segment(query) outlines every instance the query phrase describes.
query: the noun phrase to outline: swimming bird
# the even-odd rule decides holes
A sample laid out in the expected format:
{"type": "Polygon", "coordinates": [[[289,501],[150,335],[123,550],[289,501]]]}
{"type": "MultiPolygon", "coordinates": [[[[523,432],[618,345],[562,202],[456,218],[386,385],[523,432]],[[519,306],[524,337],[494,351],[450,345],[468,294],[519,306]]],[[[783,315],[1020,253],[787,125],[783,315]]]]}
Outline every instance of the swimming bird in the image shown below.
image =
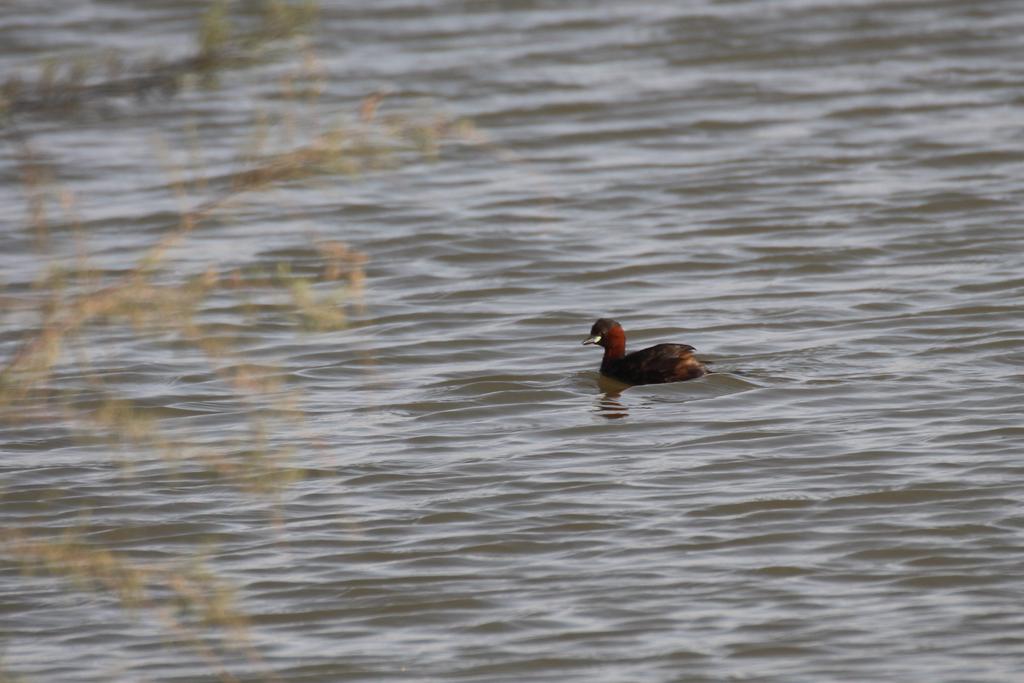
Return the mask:
{"type": "Polygon", "coordinates": [[[600,369],[601,373],[623,382],[635,385],[684,381],[702,376],[710,371],[694,356],[695,348],[685,344],[660,344],[629,354],[625,353],[626,336],[622,326],[615,320],[603,318],[597,320],[591,328],[590,337],[583,341],[583,345],[600,345],[605,349],[600,369]]]}

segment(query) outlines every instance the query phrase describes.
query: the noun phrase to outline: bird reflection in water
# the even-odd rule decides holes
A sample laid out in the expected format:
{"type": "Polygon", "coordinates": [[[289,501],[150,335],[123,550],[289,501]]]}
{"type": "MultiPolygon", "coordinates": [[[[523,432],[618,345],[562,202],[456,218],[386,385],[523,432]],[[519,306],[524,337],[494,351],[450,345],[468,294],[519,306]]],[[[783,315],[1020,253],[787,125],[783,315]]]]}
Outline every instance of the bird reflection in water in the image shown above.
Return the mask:
{"type": "Polygon", "coordinates": [[[598,387],[602,392],[597,399],[595,410],[599,415],[608,419],[618,419],[627,417],[629,413],[628,408],[618,400],[622,390],[628,387],[629,385],[603,375],[599,375],[597,382],[598,387]]]}

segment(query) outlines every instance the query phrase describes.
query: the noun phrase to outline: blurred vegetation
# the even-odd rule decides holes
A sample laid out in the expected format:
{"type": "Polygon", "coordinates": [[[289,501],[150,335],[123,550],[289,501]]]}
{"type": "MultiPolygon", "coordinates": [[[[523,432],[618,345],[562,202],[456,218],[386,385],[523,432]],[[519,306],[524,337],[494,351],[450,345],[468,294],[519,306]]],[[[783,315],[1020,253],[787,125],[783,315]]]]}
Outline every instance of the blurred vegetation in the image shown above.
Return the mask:
{"type": "MultiPolygon", "coordinates": [[[[330,126],[303,126],[304,136],[283,134],[284,145],[268,150],[269,131],[294,129],[287,120],[259,114],[250,145],[230,175],[213,177],[201,170],[188,179],[167,148],[157,150],[175,180],[167,185],[185,207],[163,236],[132,261],[116,268],[95,266],[88,252],[74,192],[62,186],[32,136],[27,114],[60,116],[72,109],[114,97],[175,96],[191,78],[216,88],[218,72],[272,57],[300,60],[298,75],[283,82],[283,98],[315,111],[326,75],[304,37],[317,16],[314,3],[269,0],[246,22],[235,21],[226,2],[214,2],[197,22],[196,50],[185,59],[132,61],[111,54],[64,64],[48,61],[33,81],[11,78],[0,89],[0,125],[11,125],[27,207],[28,226],[45,264],[32,288],[10,287],[3,295],[4,338],[11,351],[0,359],[0,424],[55,433],[81,446],[120,452],[120,482],[131,486],[136,466],[156,462],[187,480],[214,481],[238,495],[266,503],[268,534],[281,522],[275,501],[282,488],[303,475],[288,445],[298,434],[315,441],[303,419],[300,396],[279,368],[247,358],[241,338],[268,320],[290,325],[297,334],[342,329],[361,307],[369,255],[340,241],[310,238],[272,266],[211,263],[199,272],[182,272],[172,256],[198,229],[217,229],[248,197],[278,186],[326,177],[349,178],[439,156],[447,143],[481,142],[471,122],[432,113],[386,112],[386,96],[372,92],[330,126]],[[131,397],[97,367],[92,356],[99,341],[115,332],[129,344],[158,343],[177,357],[180,375],[214,376],[231,402],[242,407],[246,426],[215,444],[192,438],[175,422],[176,411],[131,397]],[[207,309],[241,311],[230,329],[207,309]],[[14,344],[11,329],[21,330],[14,344]]],[[[80,526],[9,529],[0,533],[4,559],[26,572],[102,596],[134,615],[154,617],[166,631],[169,644],[186,647],[223,680],[236,680],[228,663],[238,652],[248,665],[260,662],[246,635],[247,620],[229,583],[219,578],[203,547],[175,560],[154,560],[102,542],[91,532],[88,502],[80,502],[80,526]]],[[[0,503],[18,496],[9,486],[0,491],[0,503]]],[[[0,680],[14,679],[0,670],[0,680]]]]}
{"type": "Polygon", "coordinates": [[[191,80],[201,79],[207,85],[214,83],[218,72],[227,68],[243,66],[269,57],[273,48],[288,39],[302,37],[314,23],[319,9],[313,1],[293,2],[270,0],[247,4],[255,7],[256,24],[243,28],[233,22],[225,0],[215,0],[201,17],[194,51],[190,55],[172,60],[151,57],[132,61],[113,51],[100,55],[84,55],[72,60],[45,59],[32,79],[12,75],[0,87],[0,120],[10,122],[15,114],[65,113],[69,109],[114,97],[146,98],[156,95],[170,96],[176,93],[191,80]]]}

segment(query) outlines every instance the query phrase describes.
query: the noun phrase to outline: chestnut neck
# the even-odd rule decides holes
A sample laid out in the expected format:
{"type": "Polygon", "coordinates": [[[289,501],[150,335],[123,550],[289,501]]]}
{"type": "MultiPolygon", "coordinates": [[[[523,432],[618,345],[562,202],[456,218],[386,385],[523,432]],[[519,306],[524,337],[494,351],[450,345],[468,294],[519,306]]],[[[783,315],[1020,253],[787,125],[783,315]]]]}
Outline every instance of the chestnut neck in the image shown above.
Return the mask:
{"type": "Polygon", "coordinates": [[[626,340],[624,332],[621,327],[615,327],[608,331],[604,336],[601,343],[605,350],[603,358],[603,362],[614,360],[624,357],[626,340]]]}

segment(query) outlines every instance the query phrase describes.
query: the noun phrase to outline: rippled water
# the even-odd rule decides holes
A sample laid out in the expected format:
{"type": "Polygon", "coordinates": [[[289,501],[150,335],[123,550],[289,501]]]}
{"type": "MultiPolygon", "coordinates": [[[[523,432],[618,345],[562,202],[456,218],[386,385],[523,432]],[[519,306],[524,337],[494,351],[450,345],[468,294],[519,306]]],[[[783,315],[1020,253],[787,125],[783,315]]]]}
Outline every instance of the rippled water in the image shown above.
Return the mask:
{"type": "MultiPolygon", "coordinates": [[[[241,680],[648,681],[1015,681],[1024,673],[1024,369],[1022,209],[1024,7],[1015,2],[552,2],[478,3],[391,1],[323,3],[314,50],[325,75],[319,112],[352,111],[367,93],[388,93],[383,106],[467,116],[488,139],[392,170],[286,186],[250,199],[231,217],[172,248],[172,263],[186,273],[257,265],[315,268],[308,237],[342,240],[368,257],[364,291],[344,304],[349,323],[336,331],[314,332],[272,312],[247,319],[226,296],[205,303],[204,319],[295,393],[307,419],[275,433],[302,476],[266,501],[148,455],[70,438],[61,422],[8,421],[1,432],[4,525],[58,534],[70,529],[129,557],[156,561],[203,550],[206,565],[234,586],[258,657],[231,654],[223,666],[241,680]],[[694,344],[716,373],[692,382],[626,389],[598,378],[599,353],[579,342],[602,315],[622,321],[633,349],[664,340],[694,344]]],[[[181,205],[154,150],[156,132],[178,140],[194,125],[208,173],[229,173],[257,112],[286,108],[274,92],[294,64],[272,61],[224,74],[219,88],[142,101],[121,98],[62,114],[18,117],[16,124],[74,193],[94,262],[117,272],[167,229],[181,205]]],[[[159,620],[125,611],[111,597],[5,562],[0,580],[3,669],[32,681],[217,681],[217,665],[186,647],[174,647],[159,620]]],[[[247,413],[203,363],[165,340],[106,329],[90,341],[91,362],[107,383],[159,413],[161,429],[197,447],[241,437],[247,413]]],[[[19,69],[38,57],[105,48],[185,53],[201,3],[14,3],[0,22],[0,66],[19,69]]],[[[12,297],[27,298],[42,269],[27,228],[13,137],[3,151],[1,270],[12,297]]],[[[88,407],[91,389],[69,366],[60,379],[72,402],[88,407]]],[[[7,315],[0,350],[9,358],[28,320],[7,315]]]]}

